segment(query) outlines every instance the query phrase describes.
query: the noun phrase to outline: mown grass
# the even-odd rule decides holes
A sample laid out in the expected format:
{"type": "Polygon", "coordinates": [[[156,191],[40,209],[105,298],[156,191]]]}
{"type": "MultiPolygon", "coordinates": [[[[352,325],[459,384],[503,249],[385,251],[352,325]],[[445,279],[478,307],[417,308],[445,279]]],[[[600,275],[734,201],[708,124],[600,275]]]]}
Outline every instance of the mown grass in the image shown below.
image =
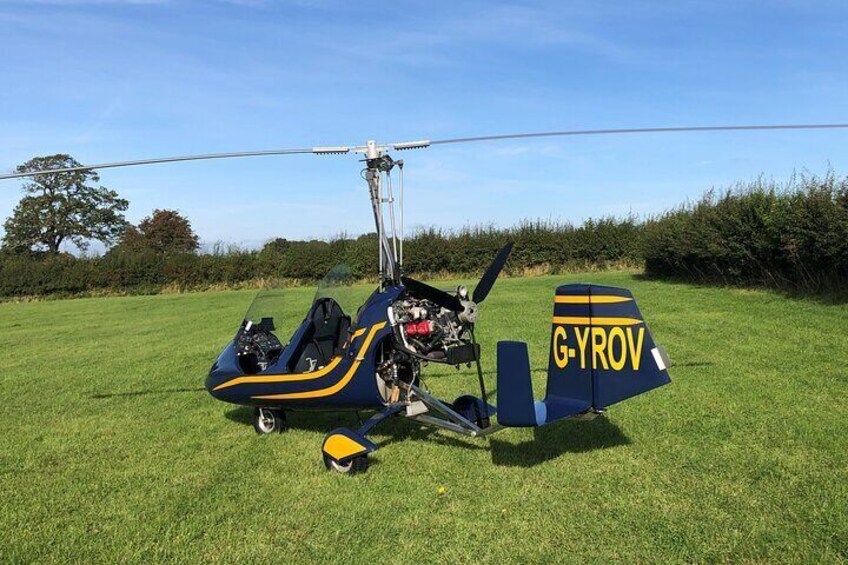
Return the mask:
{"type": "MultiPolygon", "coordinates": [[[[288,418],[292,429],[282,435],[257,437],[249,424],[249,411],[214,401],[202,388],[204,373],[233,332],[254,293],[244,291],[0,304],[0,377],[3,389],[0,411],[0,557],[4,561],[171,561],[393,562],[756,561],[845,561],[848,555],[848,305],[786,298],[769,292],[706,288],[644,280],[630,272],[501,280],[486,303],[478,333],[485,351],[488,387],[495,389],[493,346],[498,339],[527,339],[540,397],[547,355],[553,287],[563,282],[582,280],[631,287],[655,336],[675,360],[671,385],[612,407],[606,417],[587,422],[563,422],[536,430],[509,429],[488,440],[463,439],[394,418],[373,436],[381,445],[367,474],[350,478],[326,472],[321,464],[320,442],[330,428],[356,425],[350,413],[295,413],[288,418]]],[[[472,371],[430,370],[427,385],[447,399],[476,388],[472,371]]],[[[287,330],[300,319],[313,294],[310,289],[293,289],[287,307],[287,330]]]]}

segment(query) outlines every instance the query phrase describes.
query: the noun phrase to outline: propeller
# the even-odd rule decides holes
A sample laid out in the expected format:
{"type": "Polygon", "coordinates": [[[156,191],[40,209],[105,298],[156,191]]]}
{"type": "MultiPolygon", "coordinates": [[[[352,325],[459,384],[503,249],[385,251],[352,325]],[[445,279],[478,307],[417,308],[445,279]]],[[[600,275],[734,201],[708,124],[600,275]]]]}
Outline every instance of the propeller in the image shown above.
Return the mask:
{"type": "Polygon", "coordinates": [[[454,311],[461,312],[464,308],[460,300],[455,296],[427,284],[408,277],[402,276],[401,281],[406,288],[415,294],[433,302],[443,308],[454,311]]]}
{"type": "MultiPolygon", "coordinates": [[[[401,280],[405,287],[414,293],[437,304],[443,308],[457,312],[463,312],[466,308],[462,301],[456,296],[417,280],[402,275],[401,280]]],[[[510,242],[500,249],[492,262],[484,273],[474,290],[471,299],[473,303],[478,304],[485,300],[504,266],[512,250],[513,242],[510,242]]]]}
{"type": "MultiPolygon", "coordinates": [[[[500,249],[492,262],[486,270],[472,293],[472,303],[477,304],[481,303],[487,297],[505,264],[515,243],[510,241],[505,246],[500,249]]],[[[489,417],[489,407],[481,363],[478,354],[475,359],[479,386],[483,403],[483,420],[488,423],[489,417]]],[[[473,307],[474,312],[471,317],[472,322],[469,326],[472,344],[477,344],[473,321],[476,319],[476,307],[473,307]]]]}
{"type": "Polygon", "coordinates": [[[485,300],[504,266],[511,252],[514,242],[510,242],[500,249],[495,258],[484,273],[474,290],[472,296],[472,301],[478,304],[485,300]]]}

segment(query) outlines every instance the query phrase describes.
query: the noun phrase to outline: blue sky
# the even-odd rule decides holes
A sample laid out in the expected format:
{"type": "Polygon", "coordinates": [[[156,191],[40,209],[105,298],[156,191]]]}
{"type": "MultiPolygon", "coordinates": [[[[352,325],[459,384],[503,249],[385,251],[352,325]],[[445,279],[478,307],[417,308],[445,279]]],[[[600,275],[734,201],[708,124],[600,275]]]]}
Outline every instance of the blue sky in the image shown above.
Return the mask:
{"type": "MultiPolygon", "coordinates": [[[[98,0],[0,0],[0,169],[7,170],[35,155],[65,152],[86,163],[178,154],[357,143],[557,129],[788,122],[848,122],[848,2],[742,1],[357,2],[328,0],[98,0]]],[[[530,217],[574,221],[610,214],[653,214],[706,191],[762,175],[784,180],[795,170],[848,172],[847,131],[627,136],[471,144],[406,153],[407,226],[434,225],[451,228],[482,223],[508,226],[530,217]]],[[[355,157],[286,156],[103,170],[101,181],[132,201],[127,218],[135,222],[155,208],[175,208],[187,214],[204,242],[225,241],[254,246],[271,237],[304,238],[372,230],[365,190],[355,157]]],[[[7,217],[20,197],[20,182],[0,182],[0,216],[7,217]]]]}

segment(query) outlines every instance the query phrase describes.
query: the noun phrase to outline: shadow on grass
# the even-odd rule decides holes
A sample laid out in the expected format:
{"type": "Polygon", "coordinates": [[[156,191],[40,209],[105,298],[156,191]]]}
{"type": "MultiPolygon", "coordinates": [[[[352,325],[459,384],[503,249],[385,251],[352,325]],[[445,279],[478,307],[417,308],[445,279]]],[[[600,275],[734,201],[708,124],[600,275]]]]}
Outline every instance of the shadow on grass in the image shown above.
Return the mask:
{"type": "Polygon", "coordinates": [[[206,392],[206,387],[194,387],[192,388],[180,388],[158,389],[153,389],[138,391],[93,394],[89,398],[96,399],[103,399],[152,395],[156,395],[193,392],[206,392]]]}
{"type": "MultiPolygon", "coordinates": [[[[441,445],[471,449],[489,449],[484,443],[458,436],[450,436],[440,433],[438,429],[424,426],[420,422],[411,421],[400,415],[383,420],[374,430],[374,435],[388,437],[375,442],[382,448],[397,442],[410,441],[428,441],[441,445]]],[[[374,412],[361,413],[361,420],[354,411],[290,411],[286,410],[287,428],[326,434],[340,426],[355,430],[374,412]]],[[[225,416],[232,421],[253,428],[253,407],[238,407],[226,412],[225,416]]],[[[369,439],[375,439],[369,434],[369,439]]]]}
{"type": "MultiPolygon", "coordinates": [[[[326,434],[336,428],[343,427],[355,430],[359,428],[374,411],[362,411],[358,413],[351,410],[288,410],[284,410],[288,429],[293,429],[317,432],[326,434]]],[[[240,406],[228,410],[225,414],[226,418],[232,421],[243,425],[253,427],[254,407],[240,406]]],[[[386,433],[395,418],[391,418],[378,426],[378,433],[386,433]]]]}
{"type": "MultiPolygon", "coordinates": [[[[286,419],[288,428],[327,433],[333,429],[340,427],[355,429],[359,427],[359,421],[355,412],[349,411],[295,411],[285,410],[286,419]]],[[[240,406],[228,410],[225,414],[226,418],[237,423],[252,427],[253,421],[254,407],[240,406]]]]}
{"type": "MultiPolygon", "coordinates": [[[[375,429],[376,441],[381,448],[400,442],[429,442],[448,447],[476,450],[491,450],[493,464],[497,465],[530,467],[558,457],[566,453],[580,453],[630,444],[630,440],[617,426],[602,416],[590,421],[567,420],[539,428],[533,428],[534,440],[517,443],[510,443],[489,435],[488,445],[483,441],[456,435],[398,416],[387,419],[375,429]]],[[[356,430],[360,425],[360,420],[354,411],[286,411],[288,428],[326,434],[340,426],[356,430]]],[[[249,407],[240,407],[227,411],[225,416],[233,422],[252,427],[253,409],[249,407]]],[[[363,413],[361,422],[368,417],[363,413]]]]}
{"type": "Polygon", "coordinates": [[[533,429],[534,436],[533,440],[516,443],[505,442],[494,437],[490,440],[493,463],[497,465],[530,467],[558,457],[566,453],[580,453],[610,448],[631,443],[629,439],[616,424],[602,416],[590,421],[568,420],[533,429]]]}
{"type": "Polygon", "coordinates": [[[392,444],[406,441],[419,442],[424,441],[448,447],[454,447],[472,450],[485,450],[489,447],[483,442],[432,427],[426,426],[414,421],[401,417],[389,419],[380,430],[380,434],[390,436],[379,444],[381,448],[392,444]]]}

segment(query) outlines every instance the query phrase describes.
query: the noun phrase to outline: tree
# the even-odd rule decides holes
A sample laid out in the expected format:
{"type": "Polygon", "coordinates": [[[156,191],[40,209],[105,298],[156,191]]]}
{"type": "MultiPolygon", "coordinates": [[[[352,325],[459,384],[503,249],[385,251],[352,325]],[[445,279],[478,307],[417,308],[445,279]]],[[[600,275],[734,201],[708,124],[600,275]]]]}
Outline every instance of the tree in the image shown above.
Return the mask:
{"type": "Polygon", "coordinates": [[[284,238],[276,238],[276,239],[269,241],[264,245],[262,249],[262,253],[271,254],[284,254],[288,250],[291,245],[291,242],[284,238]]]}
{"type": "Polygon", "coordinates": [[[158,254],[171,254],[190,253],[199,248],[199,239],[192,229],[189,220],[176,211],[158,209],[153,211],[152,215],[143,219],[137,227],[130,225],[123,231],[119,245],[119,250],[127,252],[136,252],[151,251],[158,254]]]}
{"type": "MultiPolygon", "coordinates": [[[[58,254],[61,244],[69,240],[81,250],[87,249],[91,240],[98,240],[109,245],[120,235],[127,223],[122,214],[128,208],[128,201],[118,197],[116,192],[103,186],[90,185],[89,182],[99,183],[99,177],[95,171],[88,169],[81,171],[45,174],[32,177],[22,188],[26,195],[21,200],[4,225],[3,249],[16,253],[43,252],[58,254]]],[[[79,167],[80,163],[65,153],[50,156],[36,157],[16,168],[17,172],[31,172],[40,170],[79,167]]]]}

